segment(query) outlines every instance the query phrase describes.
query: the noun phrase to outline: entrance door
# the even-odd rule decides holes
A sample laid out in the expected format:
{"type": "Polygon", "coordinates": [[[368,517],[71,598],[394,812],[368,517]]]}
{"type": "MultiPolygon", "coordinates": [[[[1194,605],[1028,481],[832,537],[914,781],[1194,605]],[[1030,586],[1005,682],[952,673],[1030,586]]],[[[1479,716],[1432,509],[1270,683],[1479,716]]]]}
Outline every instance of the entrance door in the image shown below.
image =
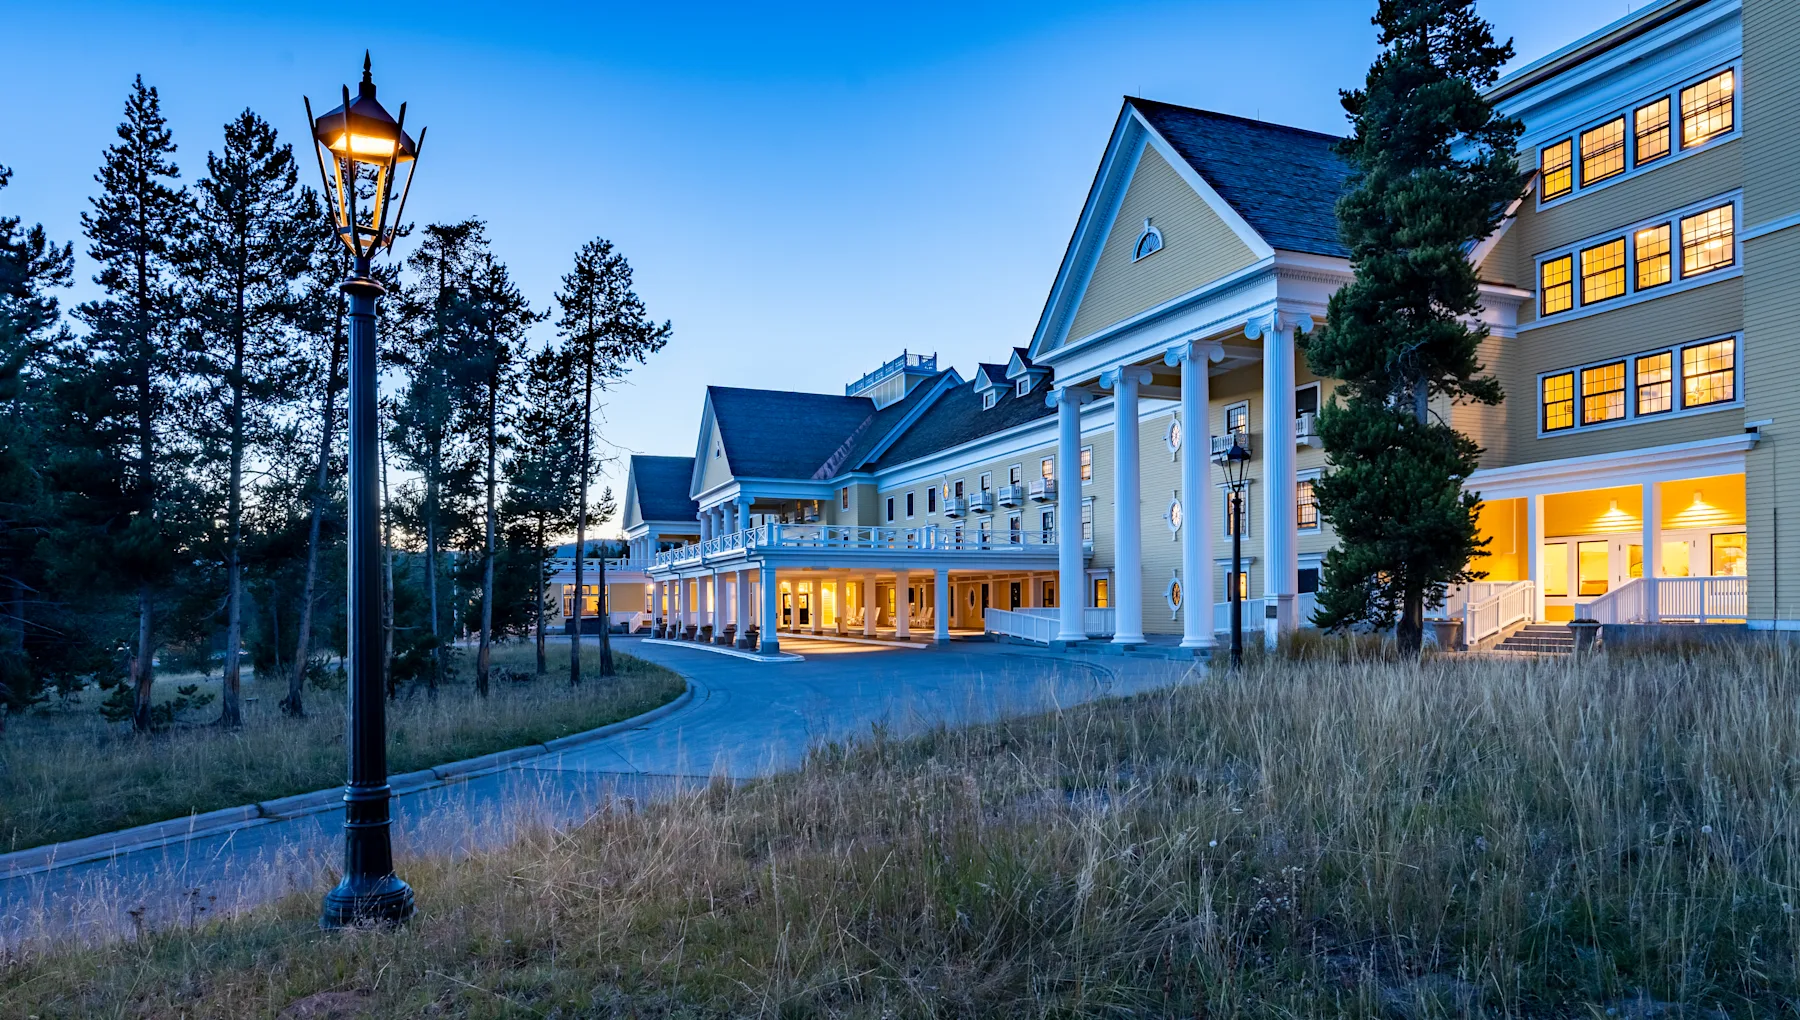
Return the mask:
{"type": "Polygon", "coordinates": [[[781,595],[781,624],[783,628],[791,628],[793,617],[793,598],[792,593],[783,591],[781,595]]]}
{"type": "Polygon", "coordinates": [[[1017,581],[1010,582],[1009,601],[1009,609],[1016,610],[1022,605],[1022,598],[1021,583],[1017,581]]]}
{"type": "Polygon", "coordinates": [[[1582,599],[1591,599],[1605,594],[1610,590],[1613,573],[1609,542],[1604,540],[1578,542],[1576,550],[1577,564],[1577,595],[1582,599]]]}
{"type": "Polygon", "coordinates": [[[809,592],[801,592],[799,595],[799,626],[810,626],[811,596],[809,592]]]}

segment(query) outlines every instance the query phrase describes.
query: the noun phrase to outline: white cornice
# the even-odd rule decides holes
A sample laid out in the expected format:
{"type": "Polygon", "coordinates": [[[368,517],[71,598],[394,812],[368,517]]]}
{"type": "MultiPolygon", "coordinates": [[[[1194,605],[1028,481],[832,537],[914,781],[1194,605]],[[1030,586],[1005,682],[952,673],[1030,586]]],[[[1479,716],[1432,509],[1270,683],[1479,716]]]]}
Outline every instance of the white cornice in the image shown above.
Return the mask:
{"type": "Polygon", "coordinates": [[[1502,499],[1671,480],[1715,474],[1742,473],[1745,453],[1757,443],[1757,433],[1749,432],[1665,446],[1476,470],[1466,480],[1463,488],[1478,493],[1485,499],[1502,499]]]}

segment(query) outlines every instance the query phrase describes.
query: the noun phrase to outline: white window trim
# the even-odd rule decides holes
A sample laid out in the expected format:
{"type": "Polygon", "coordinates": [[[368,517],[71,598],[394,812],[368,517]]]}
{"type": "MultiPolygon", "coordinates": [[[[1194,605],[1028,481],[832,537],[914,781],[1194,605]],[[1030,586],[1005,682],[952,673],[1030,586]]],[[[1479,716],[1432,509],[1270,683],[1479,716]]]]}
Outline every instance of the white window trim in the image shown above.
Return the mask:
{"type": "Polygon", "coordinates": [[[1318,381],[1300,385],[1295,388],[1296,398],[1296,419],[1302,412],[1298,410],[1299,403],[1298,398],[1299,394],[1309,389],[1315,391],[1316,395],[1314,401],[1315,408],[1322,408],[1322,384],[1318,381]]]}
{"type": "Polygon", "coordinates": [[[914,519],[916,507],[916,493],[913,491],[905,492],[904,505],[906,509],[905,519],[910,520],[914,519]]]}
{"type": "Polygon", "coordinates": [[[886,522],[891,523],[896,519],[895,514],[895,498],[889,495],[886,499],[886,522]]]}
{"type": "Polygon", "coordinates": [[[1023,470],[1023,462],[1009,465],[1007,471],[1008,485],[1018,485],[1023,486],[1025,483],[1025,476],[1023,470]],[[1018,473],[1019,481],[1015,482],[1012,479],[1014,470],[1018,473]]]}
{"type": "Polygon", "coordinates": [[[978,481],[978,492],[992,491],[992,472],[988,471],[980,473],[978,481]]]}
{"type": "MultiPolygon", "coordinates": [[[[1316,483],[1322,476],[1322,469],[1309,469],[1298,472],[1296,476],[1296,482],[1305,481],[1315,482],[1315,523],[1310,526],[1301,526],[1297,524],[1296,531],[1303,534],[1316,534],[1322,531],[1323,525],[1323,515],[1316,512],[1316,483]]],[[[1295,518],[1298,522],[1298,500],[1295,509],[1295,518]]]]}
{"type": "Polygon", "coordinates": [[[1017,380],[1015,387],[1016,396],[1021,397],[1027,396],[1031,391],[1033,387],[1033,381],[1030,375],[1026,375],[1017,380]]]}
{"type": "Polygon", "coordinates": [[[1743,368],[1744,358],[1743,335],[1740,331],[1717,335],[1590,361],[1582,364],[1542,372],[1537,375],[1534,401],[1537,439],[1555,438],[1578,433],[1587,433],[1638,424],[1686,417],[1743,407],[1743,368]],[[1691,407],[1678,406],[1684,392],[1681,350],[1726,339],[1734,340],[1733,388],[1734,400],[1691,407]],[[1626,417],[1588,425],[1581,424],[1582,394],[1579,381],[1583,370],[1622,361],[1625,365],[1626,417]],[[1671,353],[1672,398],[1678,405],[1668,411],[1639,415],[1637,411],[1637,387],[1636,372],[1638,359],[1662,353],[1671,353]],[[1546,378],[1571,373],[1574,378],[1574,425],[1548,432],[1544,427],[1543,383],[1546,378]]]}
{"type": "Polygon", "coordinates": [[[1245,433],[1247,437],[1252,430],[1253,420],[1251,416],[1251,402],[1249,398],[1226,405],[1222,412],[1220,436],[1230,434],[1229,422],[1232,411],[1240,408],[1244,409],[1246,426],[1245,433]]]}
{"type": "MultiPolygon", "coordinates": [[[[1230,486],[1220,481],[1213,486],[1218,494],[1219,524],[1219,535],[1229,542],[1231,538],[1229,515],[1230,486]]],[[[1251,505],[1256,479],[1248,477],[1243,484],[1244,512],[1244,525],[1243,534],[1246,539],[1252,539],[1254,532],[1254,515],[1251,511],[1251,505]]]]}
{"type": "Polygon", "coordinates": [[[1083,530],[1082,539],[1083,543],[1094,541],[1097,536],[1096,497],[1089,496],[1082,498],[1080,526],[1083,530]],[[1093,528],[1093,536],[1087,535],[1086,530],[1093,528]]]}
{"type": "MultiPolygon", "coordinates": [[[[1571,142],[1571,170],[1574,186],[1568,194],[1550,200],[1538,199],[1537,210],[1553,208],[1583,196],[1675,163],[1691,155],[1705,151],[1740,137],[1742,133],[1742,108],[1743,77],[1740,60],[1734,60],[1655,92],[1641,95],[1621,109],[1614,109],[1604,115],[1584,121],[1570,130],[1558,132],[1531,146],[1533,172],[1541,172],[1542,150],[1566,140],[1571,142]],[[1732,129],[1695,146],[1682,146],[1681,130],[1680,91],[1730,69],[1734,76],[1732,129]],[[1626,171],[1590,185],[1580,183],[1580,134],[1621,117],[1625,118],[1626,171]],[[1666,96],[1670,101],[1670,153],[1648,163],[1639,164],[1636,159],[1635,111],[1666,96]]],[[[1537,193],[1542,195],[1541,178],[1537,193]]]]}
{"type": "Polygon", "coordinates": [[[1040,468],[1039,477],[1043,479],[1055,479],[1055,455],[1040,458],[1040,468]],[[1050,467],[1048,471],[1045,470],[1046,466],[1050,467]]]}
{"type": "Polygon", "coordinates": [[[1095,465],[1095,459],[1094,448],[1091,444],[1080,448],[1077,464],[1078,481],[1083,485],[1090,485],[1094,483],[1095,465]],[[1088,472],[1086,477],[1080,477],[1081,469],[1080,465],[1082,454],[1086,457],[1088,472]]]}
{"type": "Polygon", "coordinates": [[[995,389],[990,389],[983,394],[983,405],[984,409],[992,409],[997,405],[998,397],[998,391],[995,389]]]}
{"type": "Polygon", "coordinates": [[[1534,311],[1542,308],[1542,270],[1545,263],[1571,256],[1571,287],[1576,302],[1570,310],[1546,314],[1539,312],[1534,320],[1517,328],[1518,333],[1572,321],[1743,276],[1742,191],[1737,190],[1701,201],[1551,250],[1535,256],[1532,285],[1534,311]],[[1729,266],[1689,276],[1682,273],[1680,219],[1730,204],[1733,208],[1733,263],[1729,266]],[[1627,289],[1624,294],[1592,304],[1582,304],[1579,299],[1581,290],[1580,251],[1622,238],[1626,241],[1625,277],[1627,289]],[[1671,226],[1671,281],[1646,290],[1637,289],[1635,233],[1644,228],[1665,224],[1671,226]]]}

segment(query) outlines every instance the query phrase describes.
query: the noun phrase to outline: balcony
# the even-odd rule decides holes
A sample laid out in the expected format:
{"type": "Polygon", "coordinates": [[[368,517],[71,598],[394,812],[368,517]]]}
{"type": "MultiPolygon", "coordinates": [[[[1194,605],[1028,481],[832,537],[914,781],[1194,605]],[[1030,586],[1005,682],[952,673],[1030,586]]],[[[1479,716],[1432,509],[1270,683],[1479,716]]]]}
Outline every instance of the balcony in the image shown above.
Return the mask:
{"type": "Polygon", "coordinates": [[[1314,448],[1321,448],[1323,444],[1317,429],[1317,417],[1316,412],[1303,412],[1297,416],[1296,425],[1296,437],[1297,445],[1314,448]]]}
{"type": "Polygon", "coordinates": [[[1054,503],[1057,498],[1057,484],[1054,478],[1041,478],[1031,482],[1029,488],[1029,498],[1036,503],[1054,503]]]}
{"type": "Polygon", "coordinates": [[[969,501],[969,512],[977,514],[991,514],[994,510],[994,493],[989,490],[984,490],[975,494],[969,501]]]}
{"type": "Polygon", "coordinates": [[[969,500],[963,497],[952,497],[945,500],[944,513],[947,518],[954,519],[964,518],[969,513],[969,500]]]}
{"type": "Polygon", "coordinates": [[[1017,508],[1023,505],[1025,501],[1025,493],[1023,485],[1010,484],[999,488],[997,498],[998,503],[1001,507],[1010,509],[1017,508]]]}
{"type": "Polygon", "coordinates": [[[1252,443],[1247,433],[1228,433],[1211,437],[1211,459],[1216,463],[1222,463],[1225,459],[1232,446],[1235,437],[1238,444],[1248,453],[1253,452],[1252,443]]]}

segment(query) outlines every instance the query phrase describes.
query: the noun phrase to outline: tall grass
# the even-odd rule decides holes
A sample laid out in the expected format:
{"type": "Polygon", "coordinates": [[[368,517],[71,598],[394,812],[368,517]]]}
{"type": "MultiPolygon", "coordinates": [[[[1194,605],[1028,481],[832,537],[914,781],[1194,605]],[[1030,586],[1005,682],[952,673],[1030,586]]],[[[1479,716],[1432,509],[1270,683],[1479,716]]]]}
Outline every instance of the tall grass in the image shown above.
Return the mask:
{"type": "MultiPolygon", "coordinates": [[[[303,720],[283,716],[277,708],[286,681],[275,679],[248,684],[243,727],[227,731],[210,724],[217,708],[199,708],[169,731],[145,737],[102,720],[91,702],[14,716],[0,742],[0,851],[18,849],[323,788],[343,782],[345,767],[345,700],[342,692],[311,691],[303,720]]],[[[389,706],[389,767],[396,774],[572,734],[638,714],[679,696],[684,683],[670,671],[620,654],[618,679],[603,682],[588,668],[588,683],[571,690],[564,672],[521,683],[499,682],[488,700],[477,697],[464,679],[442,686],[435,695],[412,688],[389,706]]],[[[521,644],[497,647],[493,661],[519,675],[529,675],[534,652],[521,644]]]]}
{"type": "Polygon", "coordinates": [[[336,938],[311,930],[312,896],[238,922],[155,935],[127,945],[20,958],[0,975],[0,1006],[33,1015],[260,1016],[334,1006],[396,1016],[1522,1016],[1789,1016],[1800,991],[1796,790],[1800,770],[1800,662],[1787,650],[1739,647],[1675,657],[1600,657],[1585,663],[1434,659],[1416,665],[1359,658],[1254,659],[1242,674],[985,727],[821,749],[802,772],[741,788],[722,783],[646,810],[602,815],[573,833],[540,832],[505,852],[405,866],[426,911],[409,929],[336,938]]]}

